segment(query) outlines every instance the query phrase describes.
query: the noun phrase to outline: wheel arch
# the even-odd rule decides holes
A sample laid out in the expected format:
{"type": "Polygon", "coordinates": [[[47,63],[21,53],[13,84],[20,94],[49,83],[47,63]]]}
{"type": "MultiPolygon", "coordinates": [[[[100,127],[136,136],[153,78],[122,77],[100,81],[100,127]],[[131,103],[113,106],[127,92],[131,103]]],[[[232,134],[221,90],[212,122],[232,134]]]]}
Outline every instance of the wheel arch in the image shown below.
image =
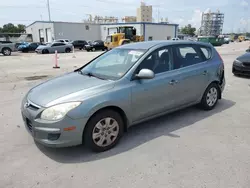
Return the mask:
{"type": "Polygon", "coordinates": [[[212,81],[206,88],[206,89],[212,84],[216,84],[218,86],[219,90],[219,99],[223,98],[222,97],[222,92],[220,86],[220,81],[216,80],[214,81],[212,81]]]}
{"type": "MultiPolygon", "coordinates": [[[[122,119],[124,123],[124,131],[126,132],[128,127],[129,121],[127,116],[124,110],[121,108],[117,106],[113,105],[108,105],[110,106],[105,106],[91,113],[91,114],[87,121],[86,125],[87,125],[91,118],[98,113],[100,113],[102,111],[108,110],[112,110],[116,112],[118,112],[122,119]]],[[[86,126],[85,125],[83,132],[83,136],[86,129],[86,126]]]]}

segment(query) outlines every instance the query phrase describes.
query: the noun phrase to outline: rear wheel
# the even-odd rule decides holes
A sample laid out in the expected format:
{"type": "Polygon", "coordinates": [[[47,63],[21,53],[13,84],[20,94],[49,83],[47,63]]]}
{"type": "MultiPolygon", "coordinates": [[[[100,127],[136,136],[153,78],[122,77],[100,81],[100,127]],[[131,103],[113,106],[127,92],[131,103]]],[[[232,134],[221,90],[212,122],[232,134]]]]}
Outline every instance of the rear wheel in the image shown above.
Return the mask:
{"type": "Polygon", "coordinates": [[[204,93],[201,101],[200,106],[203,108],[201,109],[208,110],[212,110],[216,105],[218,101],[220,93],[220,90],[218,84],[214,83],[213,83],[211,84],[210,84],[204,93]]]}
{"type": "Polygon", "coordinates": [[[11,49],[7,47],[4,47],[2,50],[2,54],[5,56],[10,56],[11,54],[11,49]]]}
{"type": "Polygon", "coordinates": [[[42,50],[42,54],[49,54],[49,52],[46,48],[45,50],[42,50]]]}
{"type": "Polygon", "coordinates": [[[115,111],[111,110],[106,110],[98,113],[93,116],[89,121],[86,126],[84,133],[84,142],[88,148],[96,152],[102,152],[108,150],[112,148],[117,144],[123,133],[124,129],[124,123],[120,114],[115,111]]]}
{"type": "Polygon", "coordinates": [[[95,51],[97,49],[93,48],[92,47],[92,51],[95,51]]]}
{"type": "Polygon", "coordinates": [[[70,53],[71,51],[71,49],[70,48],[66,48],[65,51],[66,53],[70,53]]]}

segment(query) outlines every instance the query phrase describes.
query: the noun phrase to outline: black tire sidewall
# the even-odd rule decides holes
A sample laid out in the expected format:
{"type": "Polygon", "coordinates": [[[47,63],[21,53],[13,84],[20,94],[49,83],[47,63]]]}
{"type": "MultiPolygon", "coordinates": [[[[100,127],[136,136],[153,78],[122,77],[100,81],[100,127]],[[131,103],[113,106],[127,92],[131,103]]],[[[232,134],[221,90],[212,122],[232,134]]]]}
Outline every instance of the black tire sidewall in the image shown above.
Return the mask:
{"type": "Polygon", "coordinates": [[[122,118],[118,112],[111,110],[105,110],[99,112],[90,118],[85,128],[83,136],[84,143],[88,149],[89,149],[95,152],[103,152],[108,150],[114,147],[119,141],[123,134],[124,130],[124,123],[122,118]],[[119,128],[119,132],[117,137],[115,141],[110,145],[105,147],[101,147],[95,144],[92,138],[92,133],[95,126],[100,120],[106,118],[106,117],[110,117],[114,119],[118,122],[119,128]]]}
{"type": "Polygon", "coordinates": [[[6,48],[6,47],[2,49],[2,54],[5,56],[10,56],[11,55],[11,49],[10,48],[6,48]],[[5,54],[4,50],[5,52],[5,50],[9,50],[10,52],[9,54],[5,54]]]}
{"type": "Polygon", "coordinates": [[[217,105],[219,98],[220,89],[218,85],[219,84],[213,83],[209,85],[204,93],[200,104],[203,109],[206,110],[211,110],[217,105]],[[217,99],[214,105],[213,106],[209,106],[207,103],[207,98],[206,100],[207,94],[211,88],[214,88],[212,87],[216,88],[217,92],[217,99]]]}
{"type": "Polygon", "coordinates": [[[66,48],[65,51],[66,53],[70,53],[72,51],[68,48],[66,48]]]}
{"type": "Polygon", "coordinates": [[[46,50],[42,50],[42,54],[48,54],[49,52],[49,51],[45,49],[46,50]]]}

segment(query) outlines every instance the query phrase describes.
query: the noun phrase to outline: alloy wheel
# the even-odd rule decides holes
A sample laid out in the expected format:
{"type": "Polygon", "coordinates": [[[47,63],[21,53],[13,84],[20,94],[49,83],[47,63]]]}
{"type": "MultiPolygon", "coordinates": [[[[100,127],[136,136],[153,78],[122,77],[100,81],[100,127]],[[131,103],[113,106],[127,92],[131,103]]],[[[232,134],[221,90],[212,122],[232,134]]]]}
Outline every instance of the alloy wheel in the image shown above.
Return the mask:
{"type": "Polygon", "coordinates": [[[211,87],[207,94],[206,99],[206,101],[208,105],[209,106],[211,107],[215,105],[218,99],[218,92],[216,88],[215,87],[211,87]]]}
{"type": "Polygon", "coordinates": [[[117,138],[119,134],[119,127],[118,123],[115,119],[107,117],[99,121],[94,127],[92,134],[92,138],[95,144],[100,147],[105,147],[111,145],[117,138]]]}

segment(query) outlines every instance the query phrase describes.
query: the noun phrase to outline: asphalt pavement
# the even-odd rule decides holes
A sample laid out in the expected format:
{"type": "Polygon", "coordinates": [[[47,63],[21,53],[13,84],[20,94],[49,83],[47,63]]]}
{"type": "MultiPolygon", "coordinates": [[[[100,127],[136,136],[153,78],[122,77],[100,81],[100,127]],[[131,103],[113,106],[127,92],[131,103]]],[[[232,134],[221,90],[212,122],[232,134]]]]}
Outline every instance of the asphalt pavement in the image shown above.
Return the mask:
{"type": "Polygon", "coordinates": [[[249,188],[250,182],[250,79],[243,77],[235,77],[231,72],[233,60],[248,48],[249,42],[233,43],[217,48],[224,60],[226,74],[226,86],[222,99],[214,110],[207,112],[193,107],[149,121],[133,127],[126,133],[120,143],[112,150],[102,153],[93,153],[80,146],[71,148],[55,149],[46,148],[35,143],[24,127],[20,113],[20,106],[22,98],[31,87],[55,76],[74,70],[102,52],[78,52],[74,54],[59,54],[59,63],[60,69],[53,69],[54,63],[54,55],[21,54],[15,53],[9,57],[0,56],[0,120],[2,128],[0,132],[0,188],[77,188],[81,187],[94,188],[212,188],[249,188]]]}

